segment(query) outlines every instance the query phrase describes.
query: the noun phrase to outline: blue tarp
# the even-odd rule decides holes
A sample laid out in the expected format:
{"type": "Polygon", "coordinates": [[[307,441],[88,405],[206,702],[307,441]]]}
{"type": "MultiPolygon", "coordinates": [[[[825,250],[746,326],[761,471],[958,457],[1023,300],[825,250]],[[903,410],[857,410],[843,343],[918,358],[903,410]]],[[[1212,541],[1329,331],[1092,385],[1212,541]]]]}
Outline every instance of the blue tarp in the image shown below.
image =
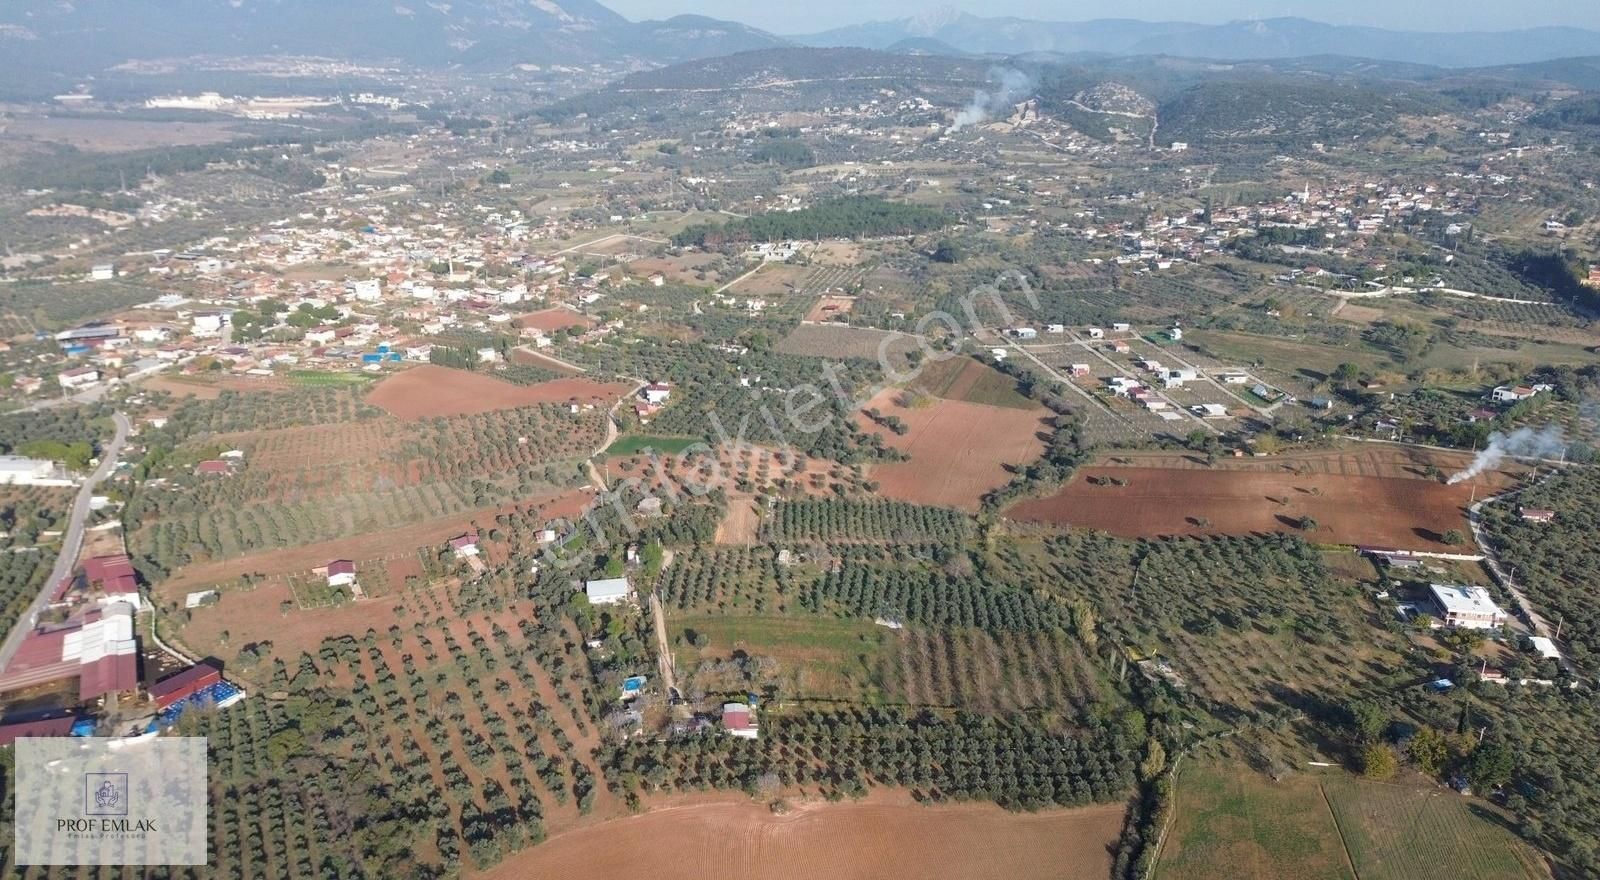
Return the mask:
{"type": "Polygon", "coordinates": [[[174,704],[161,712],[146,730],[166,729],[175,725],[184,712],[193,708],[209,708],[241,695],[242,691],[236,686],[226,681],[222,681],[207,687],[187,698],[174,704]]]}

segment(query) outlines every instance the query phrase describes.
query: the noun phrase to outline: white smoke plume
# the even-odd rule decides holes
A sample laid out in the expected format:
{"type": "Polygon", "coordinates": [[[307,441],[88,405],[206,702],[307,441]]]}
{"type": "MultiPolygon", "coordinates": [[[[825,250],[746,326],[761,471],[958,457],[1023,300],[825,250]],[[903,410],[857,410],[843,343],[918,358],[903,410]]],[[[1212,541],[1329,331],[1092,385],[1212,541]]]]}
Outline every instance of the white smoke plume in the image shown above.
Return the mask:
{"type": "Polygon", "coordinates": [[[997,84],[992,91],[977,91],[970,103],[956,114],[950,132],[954,133],[968,126],[981,124],[1020,101],[1033,89],[1033,79],[1027,74],[1013,68],[992,68],[988,77],[997,84]]]}
{"type": "Polygon", "coordinates": [[[1452,485],[1474,478],[1487,471],[1495,469],[1506,457],[1554,458],[1563,454],[1566,446],[1560,426],[1549,426],[1541,429],[1521,428],[1509,434],[1495,432],[1490,436],[1488,446],[1478,454],[1474,460],[1466,469],[1451,476],[1447,482],[1452,485]]]}

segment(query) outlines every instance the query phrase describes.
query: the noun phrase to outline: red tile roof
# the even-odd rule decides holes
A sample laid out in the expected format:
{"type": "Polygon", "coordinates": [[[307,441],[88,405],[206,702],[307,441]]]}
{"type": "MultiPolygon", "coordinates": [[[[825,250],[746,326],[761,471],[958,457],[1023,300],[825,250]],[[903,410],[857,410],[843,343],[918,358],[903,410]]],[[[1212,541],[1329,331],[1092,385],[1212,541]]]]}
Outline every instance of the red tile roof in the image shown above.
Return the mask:
{"type": "Polygon", "coordinates": [[[110,654],[93,663],[83,665],[79,686],[79,699],[86,701],[108,694],[132,690],[138,687],[137,654],[110,654]]]}
{"type": "Polygon", "coordinates": [[[18,738],[57,737],[68,735],[77,719],[73,716],[63,716],[61,717],[4,723],[0,723],[0,747],[12,745],[18,738]]]}
{"type": "Polygon", "coordinates": [[[216,667],[206,663],[199,663],[158,682],[150,688],[150,694],[156,700],[158,707],[164,709],[210,685],[221,681],[221,671],[216,667]]]}
{"type": "Polygon", "coordinates": [[[329,563],[327,567],[327,572],[329,576],[345,574],[356,574],[356,568],[354,562],[349,560],[336,560],[329,563]]]}
{"type": "Polygon", "coordinates": [[[86,577],[92,582],[96,582],[111,578],[126,576],[133,576],[135,572],[128,557],[121,554],[115,554],[94,557],[84,562],[83,567],[86,577]]]}

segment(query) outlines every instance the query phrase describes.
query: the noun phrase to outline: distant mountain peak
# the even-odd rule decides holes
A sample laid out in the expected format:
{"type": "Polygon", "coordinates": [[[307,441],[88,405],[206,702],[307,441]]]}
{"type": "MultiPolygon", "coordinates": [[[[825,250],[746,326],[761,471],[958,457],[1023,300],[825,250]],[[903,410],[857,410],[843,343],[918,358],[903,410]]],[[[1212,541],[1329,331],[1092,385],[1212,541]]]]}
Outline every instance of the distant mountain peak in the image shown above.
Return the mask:
{"type": "Polygon", "coordinates": [[[946,4],[926,10],[906,20],[906,27],[909,36],[932,37],[941,30],[957,23],[968,14],[954,6],[946,4]]]}
{"type": "Polygon", "coordinates": [[[1457,68],[1502,64],[1519,64],[1600,55],[1600,32],[1567,27],[1545,27],[1503,32],[1414,32],[1329,24],[1297,17],[1267,17],[1212,24],[1107,19],[1073,22],[1031,20],[1011,17],[983,17],[944,7],[907,19],[871,22],[793,38],[802,45],[883,49],[913,38],[935,38],[964,53],[1020,56],[1032,53],[1088,53],[1133,56],[1151,55],[1223,61],[1242,61],[1330,55],[1457,68]]]}
{"type": "Polygon", "coordinates": [[[55,71],[78,77],[137,59],[184,57],[198,53],[220,56],[310,55],[351,60],[400,61],[420,66],[465,65],[481,69],[524,63],[592,63],[602,61],[665,64],[747,50],[787,45],[786,41],[752,27],[699,16],[681,17],[668,22],[632,22],[597,0],[73,0],[48,4],[0,3],[0,39],[8,49],[0,54],[0,82],[8,70],[55,71]]]}

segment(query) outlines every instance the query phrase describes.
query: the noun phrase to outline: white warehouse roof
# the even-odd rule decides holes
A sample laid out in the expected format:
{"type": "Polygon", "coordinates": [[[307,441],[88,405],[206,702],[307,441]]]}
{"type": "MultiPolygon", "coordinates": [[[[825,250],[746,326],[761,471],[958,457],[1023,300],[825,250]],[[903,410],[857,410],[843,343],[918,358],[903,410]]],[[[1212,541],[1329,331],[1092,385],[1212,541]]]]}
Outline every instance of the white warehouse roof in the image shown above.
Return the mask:
{"type": "Polygon", "coordinates": [[[593,604],[612,604],[626,600],[630,592],[630,585],[626,578],[612,578],[608,579],[588,581],[585,586],[585,590],[588,600],[593,604]]]}

